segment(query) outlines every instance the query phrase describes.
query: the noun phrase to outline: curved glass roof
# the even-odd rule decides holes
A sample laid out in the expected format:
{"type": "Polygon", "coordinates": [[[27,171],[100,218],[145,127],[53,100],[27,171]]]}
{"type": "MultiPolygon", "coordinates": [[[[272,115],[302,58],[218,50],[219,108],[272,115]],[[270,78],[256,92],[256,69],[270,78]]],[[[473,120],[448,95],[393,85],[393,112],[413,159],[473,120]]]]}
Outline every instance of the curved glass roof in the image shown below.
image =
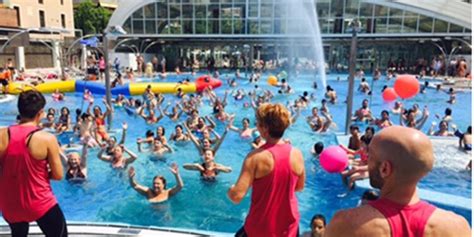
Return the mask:
{"type": "MultiPolygon", "coordinates": [[[[124,30],[133,35],[250,35],[256,36],[263,35],[284,35],[289,33],[288,25],[298,25],[298,21],[303,20],[288,12],[292,10],[290,2],[282,0],[145,0],[141,0],[130,6],[126,6],[128,1],[121,3],[117,12],[113,16],[109,25],[122,25],[124,30]],[[128,16],[118,17],[128,11],[128,16]],[[133,5],[136,9],[131,9],[133,5]]],[[[388,1],[386,5],[379,3],[384,1],[358,0],[318,0],[314,6],[310,1],[305,1],[306,7],[316,7],[322,35],[333,35],[350,33],[349,23],[356,18],[361,22],[361,33],[369,35],[431,35],[435,34],[454,35],[470,35],[471,29],[437,18],[432,14],[423,15],[410,10],[405,6],[394,7],[393,1],[388,1]]]]}

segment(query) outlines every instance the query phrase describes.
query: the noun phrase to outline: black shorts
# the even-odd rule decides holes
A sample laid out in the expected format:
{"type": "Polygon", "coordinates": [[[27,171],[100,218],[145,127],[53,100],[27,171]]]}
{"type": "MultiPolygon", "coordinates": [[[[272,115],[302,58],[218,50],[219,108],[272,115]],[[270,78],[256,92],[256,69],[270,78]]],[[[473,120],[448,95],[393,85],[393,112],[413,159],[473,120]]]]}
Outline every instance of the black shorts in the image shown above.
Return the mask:
{"type": "Polygon", "coordinates": [[[9,81],[5,79],[1,79],[0,82],[1,85],[4,86],[8,86],[9,82],[9,81]]]}
{"type": "Polygon", "coordinates": [[[105,69],[99,69],[100,73],[104,73],[105,71],[105,69]]]}

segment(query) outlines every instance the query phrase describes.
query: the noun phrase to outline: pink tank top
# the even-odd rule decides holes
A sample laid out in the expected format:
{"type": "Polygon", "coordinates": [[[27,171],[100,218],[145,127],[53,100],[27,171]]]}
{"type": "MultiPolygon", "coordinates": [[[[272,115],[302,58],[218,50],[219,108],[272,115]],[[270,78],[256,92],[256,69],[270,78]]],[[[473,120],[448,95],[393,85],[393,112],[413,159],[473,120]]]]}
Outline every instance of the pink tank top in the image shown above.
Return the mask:
{"type": "Polygon", "coordinates": [[[276,237],[290,236],[292,237],[297,236],[300,215],[298,209],[298,202],[295,193],[295,188],[299,177],[292,171],[290,161],[290,156],[292,148],[290,144],[283,144],[271,145],[265,144],[262,148],[272,153],[274,161],[274,168],[268,175],[253,181],[252,188],[251,205],[250,210],[245,222],[244,228],[249,237],[255,236],[276,237]]]}
{"type": "Polygon", "coordinates": [[[9,143],[5,155],[0,158],[0,209],[2,210],[4,218],[10,223],[27,222],[35,221],[42,217],[47,211],[57,204],[56,198],[54,196],[50,185],[48,167],[47,168],[48,160],[37,160],[33,158],[29,152],[27,145],[27,140],[29,136],[40,129],[34,126],[26,126],[14,125],[9,128],[9,143]]]}
{"type": "Polygon", "coordinates": [[[423,237],[426,225],[428,220],[436,209],[436,207],[424,201],[421,201],[415,204],[406,206],[399,204],[393,202],[385,198],[381,198],[381,199],[374,201],[369,202],[369,204],[383,214],[387,220],[390,226],[391,232],[391,237],[423,237]]]}

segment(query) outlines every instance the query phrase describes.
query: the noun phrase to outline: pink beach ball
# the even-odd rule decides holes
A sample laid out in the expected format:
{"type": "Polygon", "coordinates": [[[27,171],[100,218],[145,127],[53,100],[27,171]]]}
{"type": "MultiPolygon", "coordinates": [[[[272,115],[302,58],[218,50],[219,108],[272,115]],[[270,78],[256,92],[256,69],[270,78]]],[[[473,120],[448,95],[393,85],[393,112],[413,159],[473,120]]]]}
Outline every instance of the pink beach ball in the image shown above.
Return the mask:
{"type": "Polygon", "coordinates": [[[346,151],[344,151],[341,147],[337,146],[331,146],[327,148],[323,150],[323,151],[320,155],[320,163],[323,169],[330,173],[339,173],[343,171],[348,165],[348,157],[346,151]]]}

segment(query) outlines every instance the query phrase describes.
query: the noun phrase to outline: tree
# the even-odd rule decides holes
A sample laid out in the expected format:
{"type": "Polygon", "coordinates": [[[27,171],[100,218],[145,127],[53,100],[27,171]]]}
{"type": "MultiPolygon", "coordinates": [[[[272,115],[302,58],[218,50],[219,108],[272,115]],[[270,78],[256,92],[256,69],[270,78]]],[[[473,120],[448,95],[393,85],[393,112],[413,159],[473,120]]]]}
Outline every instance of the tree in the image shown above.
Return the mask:
{"type": "Polygon", "coordinates": [[[102,7],[96,5],[89,0],[86,0],[78,5],[76,9],[74,14],[75,28],[82,29],[85,34],[93,34],[102,33],[106,28],[112,13],[106,9],[102,7]]]}

